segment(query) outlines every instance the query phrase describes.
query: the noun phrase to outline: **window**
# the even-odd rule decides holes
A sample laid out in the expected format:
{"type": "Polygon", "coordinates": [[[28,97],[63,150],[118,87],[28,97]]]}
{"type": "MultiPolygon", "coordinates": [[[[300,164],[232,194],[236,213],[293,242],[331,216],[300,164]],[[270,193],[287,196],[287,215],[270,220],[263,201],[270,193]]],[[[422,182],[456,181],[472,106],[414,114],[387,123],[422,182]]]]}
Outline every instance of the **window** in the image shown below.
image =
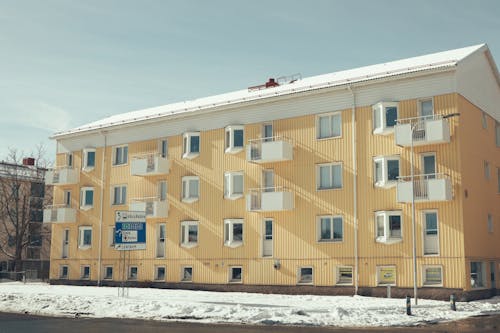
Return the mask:
{"type": "Polygon", "coordinates": [[[388,285],[395,286],[396,284],[396,267],[394,266],[377,266],[377,284],[380,285],[388,285]]]}
{"type": "Polygon", "coordinates": [[[229,270],[229,282],[232,283],[241,283],[242,281],[242,267],[230,267],[229,270]]]}
{"type": "Polygon", "coordinates": [[[320,139],[339,137],[341,136],[341,113],[332,113],[332,114],[317,116],[317,138],[320,139]]]}
{"type": "Polygon", "coordinates": [[[192,159],[200,155],[200,133],[198,132],[188,132],[183,134],[183,154],[182,158],[192,159]]]}
{"type": "Polygon", "coordinates": [[[485,129],[487,129],[487,122],[488,124],[487,114],[484,112],[482,112],[482,127],[485,129]]]}
{"type": "Polygon", "coordinates": [[[497,193],[500,193],[500,168],[497,168],[497,193]]]}
{"type": "Polygon", "coordinates": [[[82,226],[84,227],[79,227],[79,232],[78,245],[80,249],[83,249],[91,247],[92,243],[92,227],[86,226],[82,226]]]}
{"type": "Polygon", "coordinates": [[[440,266],[424,266],[423,269],[423,285],[426,286],[442,286],[442,267],[440,266]]]}
{"type": "Polygon", "coordinates": [[[90,266],[88,265],[85,265],[81,266],[81,279],[90,279],[90,266]]]}
{"type": "Polygon", "coordinates": [[[182,272],[181,281],[184,282],[192,282],[193,268],[191,267],[182,267],[182,272]]]}
{"type": "Polygon", "coordinates": [[[488,231],[489,233],[493,233],[493,220],[492,215],[488,213],[487,218],[487,225],[488,231]]]}
{"type": "Polygon", "coordinates": [[[373,134],[387,134],[392,133],[395,125],[398,118],[398,102],[379,102],[372,107],[373,115],[373,134]]]}
{"type": "Polygon", "coordinates": [[[199,177],[197,176],[184,176],[186,177],[182,177],[182,201],[187,203],[191,203],[197,201],[199,198],[199,177]]]}
{"type": "Polygon", "coordinates": [[[224,198],[234,200],[243,197],[243,171],[239,172],[226,172],[224,175],[224,198]]]}
{"type": "Polygon", "coordinates": [[[424,233],[423,241],[424,251],[424,255],[439,255],[439,236],[438,217],[437,210],[430,210],[428,211],[423,211],[424,233]]]}
{"type": "Polygon", "coordinates": [[[73,153],[66,153],[65,156],[65,163],[67,167],[72,168],[73,166],[73,153]]]}
{"type": "Polygon", "coordinates": [[[111,266],[105,266],[104,269],[104,279],[107,280],[112,280],[113,278],[113,267],[111,266]]]}
{"type": "Polygon", "coordinates": [[[163,202],[166,201],[167,197],[167,182],[164,180],[162,180],[158,182],[158,196],[159,200],[163,202]]]}
{"type": "Polygon", "coordinates": [[[167,158],[168,154],[168,143],[167,139],[164,139],[159,141],[159,148],[160,156],[163,158],[167,158]]]}
{"type": "Polygon", "coordinates": [[[69,269],[67,265],[61,265],[60,267],[60,271],[59,278],[62,279],[68,279],[69,273],[69,269]]]}
{"type": "Polygon", "coordinates": [[[115,245],[115,228],[116,227],[113,226],[109,227],[108,240],[109,247],[114,247],[115,245]]]}
{"type": "Polygon", "coordinates": [[[82,169],[85,171],[90,171],[94,169],[95,165],[96,149],[94,148],[87,148],[83,150],[83,164],[82,169]]]}
{"type": "Polygon", "coordinates": [[[120,147],[115,147],[113,151],[113,165],[117,166],[118,165],[122,165],[127,164],[128,160],[128,146],[118,146],[120,147]]]}
{"type": "Polygon", "coordinates": [[[155,269],[155,274],[154,279],[157,281],[164,281],[166,276],[166,270],[165,266],[156,266],[155,269]]]}
{"type": "Polygon", "coordinates": [[[157,231],[156,229],[157,234],[156,241],[157,242],[156,255],[157,258],[164,258],[165,256],[165,252],[166,246],[165,248],[166,232],[166,224],[162,223],[157,225],[157,231]]]}
{"type": "Polygon", "coordinates": [[[401,211],[380,211],[375,213],[376,231],[376,241],[389,244],[402,241],[402,220],[401,211]]]}
{"type": "Polygon", "coordinates": [[[352,285],[353,283],[353,267],[349,266],[345,266],[341,267],[337,267],[336,272],[337,279],[336,282],[337,285],[352,285]]]}
{"type": "Polygon", "coordinates": [[[128,275],[128,280],[137,280],[138,274],[138,267],[136,266],[129,266],[128,275]]]}
{"type": "Polygon", "coordinates": [[[378,157],[374,158],[374,186],[379,187],[388,188],[396,185],[399,176],[400,164],[400,160],[398,156],[393,156],[391,157],[378,157]]]}
{"type": "Polygon", "coordinates": [[[273,220],[271,219],[264,219],[263,223],[262,248],[262,256],[265,257],[272,257],[273,253],[273,220]]]}
{"type": "Polygon", "coordinates": [[[420,117],[429,117],[433,115],[434,114],[433,105],[433,100],[431,99],[426,99],[424,100],[420,100],[419,103],[419,113],[420,117]]]}
{"type": "Polygon", "coordinates": [[[340,216],[320,216],[317,218],[318,224],[318,240],[322,242],[337,241],[343,241],[343,218],[340,216]]]}
{"type": "Polygon", "coordinates": [[[342,188],[342,164],[338,163],[331,163],[327,164],[323,164],[317,165],[317,190],[336,189],[342,188]]]}
{"type": "Polygon", "coordinates": [[[481,288],[485,287],[485,270],[484,263],[482,262],[472,262],[470,263],[471,271],[470,275],[471,283],[471,288],[481,288]]]}
{"type": "Polygon", "coordinates": [[[312,284],[313,282],[313,268],[311,267],[301,267],[299,268],[298,277],[298,283],[301,284],[312,284]]]}
{"type": "Polygon", "coordinates": [[[225,153],[236,153],[242,151],[244,146],[244,127],[240,125],[233,125],[225,127],[225,153]]]}
{"type": "Polygon", "coordinates": [[[488,161],[484,161],[484,175],[485,179],[489,180],[491,178],[490,169],[490,165],[488,161]]]}
{"type": "Polygon", "coordinates": [[[117,186],[113,186],[112,189],[112,205],[124,205],[126,204],[126,200],[127,186],[125,185],[119,185],[117,186]]]}
{"type": "Polygon", "coordinates": [[[181,246],[184,247],[190,248],[196,246],[198,242],[198,221],[185,221],[181,222],[181,246]]]}
{"type": "Polygon", "coordinates": [[[85,210],[91,209],[93,207],[94,197],[94,188],[92,187],[82,187],[80,191],[80,209],[85,210]]]}
{"type": "Polygon", "coordinates": [[[496,127],[495,131],[495,135],[496,147],[500,147],[500,123],[498,122],[497,122],[495,127],[496,127]]]}
{"type": "Polygon", "coordinates": [[[230,247],[237,247],[243,245],[243,219],[224,219],[224,245],[230,247]]]}

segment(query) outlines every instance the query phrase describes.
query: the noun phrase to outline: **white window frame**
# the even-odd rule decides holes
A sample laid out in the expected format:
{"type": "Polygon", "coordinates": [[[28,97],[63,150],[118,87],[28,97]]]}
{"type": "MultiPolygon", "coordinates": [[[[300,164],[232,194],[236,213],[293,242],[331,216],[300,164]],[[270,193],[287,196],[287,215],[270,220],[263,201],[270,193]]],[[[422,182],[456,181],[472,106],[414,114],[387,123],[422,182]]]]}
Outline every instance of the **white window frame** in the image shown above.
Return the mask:
{"type": "Polygon", "coordinates": [[[337,266],[336,269],[336,285],[353,285],[354,277],[354,270],[353,266],[337,266]],[[350,282],[348,282],[342,281],[342,278],[340,272],[341,269],[350,269],[351,273],[351,278],[350,282]]]}
{"type": "Polygon", "coordinates": [[[81,249],[87,249],[92,247],[93,239],[93,234],[92,227],[90,226],[80,226],[78,229],[78,248],[81,249]],[[90,244],[85,244],[85,231],[89,231],[90,229],[90,244]]]}
{"type": "Polygon", "coordinates": [[[399,116],[399,102],[379,102],[372,106],[373,134],[377,134],[386,135],[394,132],[394,126],[396,125],[390,126],[387,125],[387,111],[386,113],[387,108],[396,108],[396,120],[399,116]],[[380,125],[376,127],[377,121],[380,125]]]}
{"type": "Polygon", "coordinates": [[[314,283],[314,270],[313,266],[299,266],[297,272],[297,284],[306,285],[313,285],[314,283]],[[311,269],[311,280],[305,280],[302,273],[303,273],[302,270],[305,269],[311,269]]]}
{"type": "Polygon", "coordinates": [[[80,190],[80,209],[83,210],[88,210],[94,207],[95,195],[94,187],[82,187],[80,190]],[[88,203],[87,200],[86,193],[88,192],[92,192],[92,203],[88,203]]]}
{"type": "Polygon", "coordinates": [[[115,166],[123,166],[128,164],[128,145],[120,145],[118,146],[114,146],[113,148],[112,161],[112,165],[115,166]],[[120,156],[122,156],[121,157],[120,161],[116,159],[120,156]],[[119,155],[119,151],[121,151],[121,155],[119,155]]]}
{"type": "Polygon", "coordinates": [[[436,114],[435,113],[435,106],[433,97],[429,97],[427,98],[423,98],[419,99],[417,105],[418,113],[419,117],[423,117],[422,114],[422,104],[427,101],[430,101],[432,105],[432,115],[436,114]]]}
{"type": "Polygon", "coordinates": [[[138,275],[139,271],[138,270],[138,266],[136,265],[130,265],[129,267],[128,265],[127,276],[127,280],[130,281],[137,281],[138,279],[138,275]],[[135,276],[132,275],[132,272],[135,268],[135,276]]]}
{"type": "Polygon", "coordinates": [[[440,254],[440,240],[439,242],[440,234],[440,221],[439,214],[437,209],[425,209],[427,210],[422,210],[421,219],[422,217],[422,255],[426,257],[439,256],[440,254]],[[438,251],[437,253],[427,254],[425,252],[425,240],[427,228],[426,223],[426,215],[429,213],[436,213],[437,229],[436,227],[437,232],[438,246],[438,251]]]}
{"type": "Polygon", "coordinates": [[[490,163],[488,161],[484,160],[483,162],[484,176],[486,180],[490,180],[491,178],[491,172],[490,163]]]}
{"type": "Polygon", "coordinates": [[[225,199],[234,200],[238,199],[243,198],[244,194],[244,172],[242,171],[232,171],[230,172],[225,172],[224,177],[224,197],[225,199]],[[242,186],[242,190],[241,193],[239,193],[235,192],[235,185],[234,187],[236,177],[241,177],[242,186]]]}
{"type": "Polygon", "coordinates": [[[330,162],[332,163],[328,163],[316,164],[316,190],[318,191],[333,190],[339,190],[343,188],[343,167],[342,162],[330,162]],[[321,171],[320,171],[322,167],[330,167],[330,175],[332,186],[330,187],[321,187],[321,171]],[[340,174],[340,186],[335,188],[334,183],[333,171],[334,167],[336,167],[339,166],[341,171],[340,174]]]}
{"type": "Polygon", "coordinates": [[[395,187],[397,183],[397,179],[393,180],[389,180],[389,169],[388,167],[389,161],[398,161],[398,178],[400,175],[401,167],[400,156],[396,155],[392,156],[380,156],[374,157],[373,162],[373,182],[375,187],[386,188],[390,188],[395,187]],[[377,179],[377,165],[379,162],[381,165],[381,170],[382,174],[381,179],[377,179]]]}
{"type": "Polygon", "coordinates": [[[163,248],[164,252],[163,253],[159,255],[158,250],[157,252],[158,246],[155,252],[156,254],[155,258],[165,258],[166,256],[166,223],[158,223],[156,227],[156,242],[159,243],[163,243],[163,248]],[[161,232],[161,229],[164,229],[164,233],[162,238],[161,232]]]}
{"type": "Polygon", "coordinates": [[[127,204],[127,185],[112,185],[111,188],[110,192],[111,196],[111,204],[112,206],[125,205],[127,204]],[[118,192],[115,190],[119,188],[118,192]]]}
{"type": "Polygon", "coordinates": [[[74,158],[74,156],[72,152],[70,152],[65,154],[65,166],[69,168],[73,168],[74,158]]]}
{"type": "Polygon", "coordinates": [[[168,159],[168,140],[167,138],[163,138],[158,140],[158,152],[160,157],[163,158],[168,159]],[[165,152],[163,148],[163,147],[165,147],[165,152]],[[165,146],[164,144],[165,142],[165,146]]]}
{"type": "Polygon", "coordinates": [[[166,279],[167,273],[166,266],[164,265],[157,265],[155,266],[154,275],[154,281],[165,281],[166,279]],[[163,268],[164,272],[163,274],[164,274],[163,278],[160,278],[158,272],[160,268],[163,268]]]}
{"type": "Polygon", "coordinates": [[[343,216],[339,215],[320,215],[322,216],[317,216],[316,220],[317,222],[317,241],[321,243],[334,243],[343,242],[344,238],[344,221],[343,216]],[[329,219],[330,221],[331,238],[325,239],[322,238],[322,230],[321,228],[322,224],[322,219],[329,219]],[[340,219],[342,224],[342,235],[341,239],[336,239],[334,235],[335,235],[335,225],[334,220],[336,219],[340,219]]]}
{"type": "Polygon", "coordinates": [[[440,265],[423,265],[422,268],[422,283],[423,287],[442,287],[443,285],[443,267],[440,265]],[[427,276],[426,271],[429,269],[439,269],[440,271],[440,282],[438,283],[429,283],[427,279],[427,276]]]}
{"type": "Polygon", "coordinates": [[[168,192],[168,184],[166,180],[161,180],[159,181],[158,182],[158,197],[159,201],[164,202],[167,200],[168,192]],[[164,188],[164,192],[163,190],[164,188]]]}
{"type": "Polygon", "coordinates": [[[185,176],[183,177],[182,178],[182,187],[181,192],[182,198],[182,202],[188,203],[192,203],[197,201],[199,200],[200,192],[200,178],[197,176],[185,176]],[[198,182],[198,194],[197,192],[195,197],[194,194],[190,193],[190,182],[191,182],[194,181],[198,182]],[[187,183],[187,186],[184,184],[187,183]]]}
{"type": "Polygon", "coordinates": [[[104,273],[103,280],[113,280],[114,270],[113,266],[111,265],[105,265],[104,268],[104,273]],[[107,275],[107,271],[110,267],[111,271],[111,276],[109,276],[107,275]]]}
{"type": "Polygon", "coordinates": [[[482,111],[482,115],[481,119],[482,123],[482,127],[483,129],[487,129],[488,127],[488,118],[486,112],[482,111]]]}
{"type": "Polygon", "coordinates": [[[183,135],[183,153],[182,158],[189,159],[193,159],[199,156],[200,155],[201,147],[201,139],[200,132],[185,132],[183,135]],[[191,149],[191,138],[197,136],[199,141],[198,148],[198,152],[192,152],[191,149]]]}
{"type": "Polygon", "coordinates": [[[395,265],[382,265],[376,267],[376,278],[377,286],[396,286],[397,284],[397,269],[395,265]],[[394,274],[395,274],[393,283],[389,283],[381,282],[379,277],[381,269],[389,269],[387,268],[394,269],[394,274]]]}
{"type": "Polygon", "coordinates": [[[341,138],[342,136],[342,116],[341,112],[329,112],[331,113],[326,113],[317,115],[316,118],[316,138],[319,140],[331,139],[336,138],[341,138]],[[321,118],[325,118],[326,117],[330,118],[329,119],[330,125],[330,135],[326,136],[321,136],[321,132],[320,125],[321,118]],[[333,119],[338,117],[340,120],[340,126],[339,133],[338,135],[334,135],[333,130],[333,119]]]}
{"type": "Polygon", "coordinates": [[[69,266],[67,265],[60,265],[59,268],[59,279],[69,279],[69,266]],[[66,273],[65,275],[63,274],[64,270],[65,267],[66,269],[66,273]]]}
{"type": "Polygon", "coordinates": [[[81,265],[80,268],[80,279],[83,280],[90,280],[91,278],[91,266],[89,265],[81,265]],[[89,273],[88,276],[85,276],[85,268],[88,268],[89,273]]]}
{"type": "Polygon", "coordinates": [[[241,283],[239,284],[243,283],[243,270],[242,266],[230,266],[228,270],[228,283],[236,284],[241,283]],[[235,269],[240,269],[240,279],[234,279],[233,276],[233,270],[235,269]]]}
{"type": "Polygon", "coordinates": [[[225,128],[225,153],[234,154],[241,152],[244,148],[244,126],[242,125],[230,125],[225,128]],[[240,129],[243,133],[243,137],[242,141],[241,146],[236,146],[235,143],[235,131],[240,131],[240,129]]]}
{"type": "Polygon", "coordinates": [[[96,156],[97,158],[96,149],[94,148],[84,148],[83,151],[82,166],[82,170],[86,172],[92,171],[95,167],[96,163],[96,156]],[[94,161],[93,165],[88,165],[88,155],[89,153],[93,153],[94,155],[94,161]]]}
{"type": "Polygon", "coordinates": [[[115,226],[109,226],[108,235],[108,243],[109,247],[110,247],[114,248],[115,244],[115,226]]]}
{"type": "Polygon", "coordinates": [[[180,227],[181,233],[180,242],[180,246],[183,247],[188,248],[192,248],[198,245],[199,239],[199,221],[182,221],[180,227]],[[196,242],[189,241],[189,227],[192,226],[196,226],[196,242]]]}
{"type": "Polygon", "coordinates": [[[374,216],[375,224],[375,239],[377,243],[392,244],[404,241],[403,240],[403,218],[402,211],[398,210],[394,210],[392,211],[379,211],[375,212],[374,216]],[[400,216],[400,230],[401,236],[399,237],[391,236],[390,220],[390,216],[400,216]],[[378,232],[378,218],[379,216],[383,217],[384,229],[384,235],[379,237],[378,232]]]}
{"type": "Polygon", "coordinates": [[[238,247],[243,245],[244,233],[244,219],[224,219],[224,246],[230,247],[233,248],[238,247]],[[234,228],[236,224],[241,224],[241,229],[242,231],[241,236],[241,240],[235,240],[234,237],[234,228]]]}
{"type": "Polygon", "coordinates": [[[194,271],[192,266],[182,266],[181,269],[181,276],[180,281],[183,282],[190,283],[188,282],[193,282],[193,277],[194,271]],[[185,273],[186,269],[191,269],[191,275],[190,279],[188,279],[185,277],[185,273]]]}

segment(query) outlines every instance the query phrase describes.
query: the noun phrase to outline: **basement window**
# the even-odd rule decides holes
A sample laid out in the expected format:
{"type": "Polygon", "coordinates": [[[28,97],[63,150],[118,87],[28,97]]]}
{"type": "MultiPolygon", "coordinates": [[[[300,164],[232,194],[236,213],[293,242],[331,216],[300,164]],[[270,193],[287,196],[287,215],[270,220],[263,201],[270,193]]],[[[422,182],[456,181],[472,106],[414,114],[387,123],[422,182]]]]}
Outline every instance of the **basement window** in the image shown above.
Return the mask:
{"type": "Polygon", "coordinates": [[[313,282],[313,268],[311,267],[301,267],[299,268],[298,277],[298,283],[301,284],[312,284],[313,282]]]}
{"type": "Polygon", "coordinates": [[[229,273],[230,271],[229,282],[232,283],[241,283],[242,281],[242,267],[240,266],[238,267],[230,267],[229,273]]]}

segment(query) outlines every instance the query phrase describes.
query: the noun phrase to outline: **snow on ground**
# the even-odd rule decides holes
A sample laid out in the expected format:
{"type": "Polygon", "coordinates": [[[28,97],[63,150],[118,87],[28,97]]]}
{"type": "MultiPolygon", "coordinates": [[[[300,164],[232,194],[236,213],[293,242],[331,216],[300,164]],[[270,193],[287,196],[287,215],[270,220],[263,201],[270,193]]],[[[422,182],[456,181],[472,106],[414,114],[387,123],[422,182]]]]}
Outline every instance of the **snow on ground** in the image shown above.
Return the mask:
{"type": "Polygon", "coordinates": [[[451,311],[448,301],[420,300],[418,306],[412,305],[412,316],[406,316],[405,299],[391,299],[356,296],[324,296],[260,294],[227,292],[223,293],[199,291],[128,288],[128,297],[118,297],[119,288],[101,287],[58,286],[42,283],[27,283],[9,282],[0,284],[0,312],[12,312],[51,316],[74,316],[104,318],[129,318],[133,319],[191,321],[207,323],[229,323],[338,326],[406,326],[434,322],[454,320],[476,315],[493,312],[500,312],[500,297],[481,301],[457,303],[457,312],[451,311]]]}

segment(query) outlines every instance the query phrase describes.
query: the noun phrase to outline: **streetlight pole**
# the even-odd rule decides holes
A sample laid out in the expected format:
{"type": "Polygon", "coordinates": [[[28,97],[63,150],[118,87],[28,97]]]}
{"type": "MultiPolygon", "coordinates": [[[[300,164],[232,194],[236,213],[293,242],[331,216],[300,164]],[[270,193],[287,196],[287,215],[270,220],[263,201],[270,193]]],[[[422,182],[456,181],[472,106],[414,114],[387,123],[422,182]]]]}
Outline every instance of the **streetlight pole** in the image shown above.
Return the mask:
{"type": "Polygon", "coordinates": [[[417,271],[416,248],[416,232],[415,209],[415,193],[414,170],[414,131],[418,123],[418,119],[411,127],[411,154],[410,158],[411,170],[411,186],[412,198],[411,202],[412,210],[412,227],[413,231],[412,234],[413,256],[413,278],[414,300],[416,306],[418,304],[417,287],[417,271]]]}

